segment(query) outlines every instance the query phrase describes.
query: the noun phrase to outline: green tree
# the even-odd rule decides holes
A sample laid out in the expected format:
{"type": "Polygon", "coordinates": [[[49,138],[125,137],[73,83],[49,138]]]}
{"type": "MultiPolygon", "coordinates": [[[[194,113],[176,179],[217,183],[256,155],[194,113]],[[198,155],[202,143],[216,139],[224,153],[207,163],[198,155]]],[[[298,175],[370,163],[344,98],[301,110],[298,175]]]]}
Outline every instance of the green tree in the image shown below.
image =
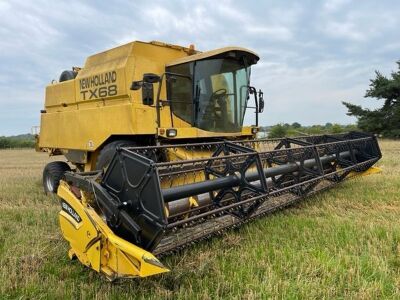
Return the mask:
{"type": "Polygon", "coordinates": [[[0,149],[4,149],[9,148],[11,147],[11,143],[10,143],[9,139],[8,139],[4,137],[0,137],[0,149]]]}
{"type": "Polygon", "coordinates": [[[294,124],[293,122],[291,126],[296,129],[301,128],[301,124],[297,122],[294,122],[294,124]]]}
{"type": "Polygon", "coordinates": [[[324,130],[323,126],[319,125],[311,125],[313,126],[309,127],[308,132],[310,134],[321,134],[325,133],[324,130]]]}
{"type": "Polygon", "coordinates": [[[268,137],[271,138],[278,138],[285,137],[287,133],[288,128],[285,125],[279,124],[276,125],[271,127],[270,132],[269,130],[268,137]]]}
{"type": "Polygon", "coordinates": [[[330,129],[332,133],[342,133],[343,131],[343,129],[341,125],[337,124],[333,124],[331,128],[330,129]]]}
{"type": "Polygon", "coordinates": [[[376,71],[376,78],[371,80],[370,87],[366,92],[365,97],[370,97],[385,101],[381,108],[374,110],[365,109],[360,106],[345,102],[342,103],[348,108],[348,115],[357,117],[358,121],[357,125],[362,130],[373,133],[380,134],[386,137],[400,137],[400,61],[398,61],[398,72],[392,72],[390,78],[385,77],[378,71],[376,71]]]}
{"type": "Polygon", "coordinates": [[[34,136],[28,134],[28,135],[11,136],[9,137],[0,136],[0,149],[15,148],[33,148],[35,145],[35,141],[34,136]]]}

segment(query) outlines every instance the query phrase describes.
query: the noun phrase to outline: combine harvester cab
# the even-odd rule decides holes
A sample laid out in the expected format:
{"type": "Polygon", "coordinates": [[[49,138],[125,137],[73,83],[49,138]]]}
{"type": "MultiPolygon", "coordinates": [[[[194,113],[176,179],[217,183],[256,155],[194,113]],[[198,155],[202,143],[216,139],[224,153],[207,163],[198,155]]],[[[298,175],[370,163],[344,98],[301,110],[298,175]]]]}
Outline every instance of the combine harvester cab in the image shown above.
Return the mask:
{"type": "MultiPolygon", "coordinates": [[[[67,173],[57,192],[70,209],[68,216],[62,211],[61,219],[66,217],[70,219],[71,211],[88,216],[97,232],[88,239],[86,231],[82,231],[80,238],[76,231],[70,236],[71,256],[76,255],[85,264],[93,268],[92,257],[98,257],[97,268],[111,279],[124,276],[147,276],[168,271],[156,258],[183,248],[193,243],[294,203],[306,196],[324,190],[351,177],[377,171],[373,166],[382,157],[376,138],[367,134],[353,133],[267,140],[224,141],[147,147],[119,147],[105,172],[67,173]],[[83,250],[77,250],[71,239],[85,240],[83,250]],[[166,157],[182,157],[183,152],[189,159],[165,161],[166,157]],[[90,256],[87,249],[97,244],[90,256]],[[114,260],[124,262],[123,266],[116,264],[114,260]],[[127,247],[119,248],[122,242],[127,247]],[[110,241],[116,239],[121,242],[110,241]]],[[[63,231],[72,226],[65,224],[63,231]]]]}

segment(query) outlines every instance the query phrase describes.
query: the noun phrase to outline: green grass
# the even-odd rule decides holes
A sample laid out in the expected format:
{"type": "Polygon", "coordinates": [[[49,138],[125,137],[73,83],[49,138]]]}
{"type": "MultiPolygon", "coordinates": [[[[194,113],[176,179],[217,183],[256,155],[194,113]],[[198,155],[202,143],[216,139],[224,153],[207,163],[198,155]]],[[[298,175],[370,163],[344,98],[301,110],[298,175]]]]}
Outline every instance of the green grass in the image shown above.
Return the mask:
{"type": "Polygon", "coordinates": [[[56,200],[43,195],[41,184],[41,170],[49,160],[45,154],[36,153],[32,150],[0,150],[0,299],[94,298],[98,299],[137,298],[189,298],[212,299],[218,298],[251,299],[267,298],[288,299],[354,298],[359,299],[400,299],[400,141],[380,141],[384,156],[378,165],[383,168],[383,173],[355,179],[344,183],[336,188],[308,199],[295,206],[251,223],[241,228],[188,249],[177,255],[165,258],[163,262],[171,268],[172,272],[151,278],[132,280],[122,280],[110,283],[97,273],[86,268],[76,261],[69,261],[67,257],[67,244],[60,235],[57,214],[59,206],[56,200]]]}

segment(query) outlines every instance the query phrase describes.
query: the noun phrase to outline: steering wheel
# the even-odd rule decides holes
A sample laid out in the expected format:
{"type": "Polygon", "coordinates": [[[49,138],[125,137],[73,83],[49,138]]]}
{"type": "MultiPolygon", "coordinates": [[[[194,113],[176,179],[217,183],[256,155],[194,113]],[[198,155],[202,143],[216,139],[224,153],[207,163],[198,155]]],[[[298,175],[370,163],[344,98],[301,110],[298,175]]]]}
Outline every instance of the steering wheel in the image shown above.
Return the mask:
{"type": "Polygon", "coordinates": [[[216,100],[218,104],[219,105],[221,106],[225,104],[226,102],[225,96],[227,95],[227,90],[224,88],[222,88],[217,90],[212,94],[211,98],[216,100]]]}
{"type": "Polygon", "coordinates": [[[218,98],[217,97],[225,96],[227,94],[227,90],[224,88],[220,88],[222,89],[219,89],[214,92],[213,91],[212,97],[218,98]]]}

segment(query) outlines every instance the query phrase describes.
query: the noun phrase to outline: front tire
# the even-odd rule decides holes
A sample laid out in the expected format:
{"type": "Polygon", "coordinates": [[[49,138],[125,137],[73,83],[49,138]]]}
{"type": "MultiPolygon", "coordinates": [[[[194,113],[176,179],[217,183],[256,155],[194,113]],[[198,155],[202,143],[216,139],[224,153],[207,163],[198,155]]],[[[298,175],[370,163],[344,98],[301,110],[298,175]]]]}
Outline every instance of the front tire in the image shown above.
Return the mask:
{"type": "Polygon", "coordinates": [[[106,170],[109,165],[116,151],[117,147],[133,147],[138,145],[135,142],[127,140],[118,140],[105,145],[101,150],[96,163],[96,170],[106,170]]]}
{"type": "Polygon", "coordinates": [[[66,162],[58,161],[54,161],[56,162],[52,162],[48,163],[44,169],[43,174],[43,183],[44,191],[47,195],[52,194],[56,194],[60,181],[64,175],[66,171],[71,171],[71,169],[67,163],[66,162]]]}

